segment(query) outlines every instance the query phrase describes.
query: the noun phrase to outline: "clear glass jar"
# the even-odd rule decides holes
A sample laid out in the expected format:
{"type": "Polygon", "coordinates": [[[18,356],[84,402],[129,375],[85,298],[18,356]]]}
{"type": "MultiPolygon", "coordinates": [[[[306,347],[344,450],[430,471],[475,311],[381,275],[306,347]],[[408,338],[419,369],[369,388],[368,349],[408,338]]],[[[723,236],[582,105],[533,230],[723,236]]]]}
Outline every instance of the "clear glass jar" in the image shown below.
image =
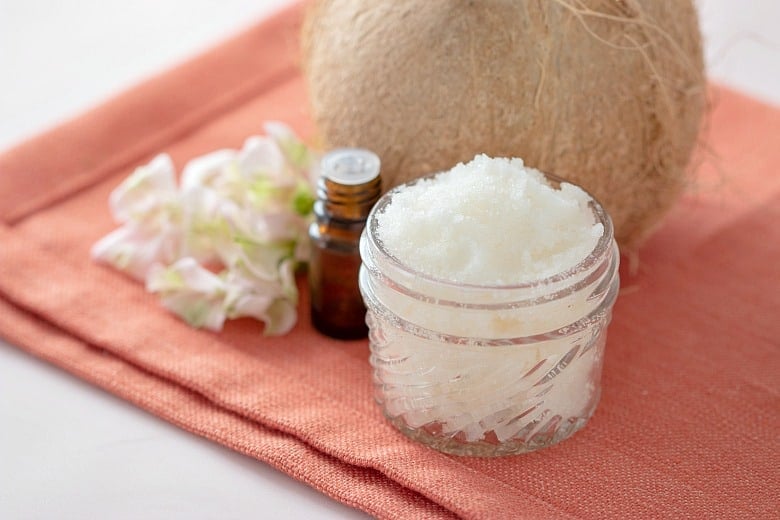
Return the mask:
{"type": "Polygon", "coordinates": [[[527,452],[555,444],[582,428],[592,415],[600,398],[600,381],[607,327],[619,287],[618,269],[619,255],[609,216],[595,200],[590,204],[595,220],[603,224],[605,232],[592,252],[574,268],[536,282],[507,286],[497,286],[454,283],[429,277],[391,256],[377,237],[377,218],[401,186],[382,197],[369,216],[360,244],[362,264],[358,283],[366,305],[376,399],[388,419],[405,435],[441,451],[459,455],[494,456],[527,452]]]}

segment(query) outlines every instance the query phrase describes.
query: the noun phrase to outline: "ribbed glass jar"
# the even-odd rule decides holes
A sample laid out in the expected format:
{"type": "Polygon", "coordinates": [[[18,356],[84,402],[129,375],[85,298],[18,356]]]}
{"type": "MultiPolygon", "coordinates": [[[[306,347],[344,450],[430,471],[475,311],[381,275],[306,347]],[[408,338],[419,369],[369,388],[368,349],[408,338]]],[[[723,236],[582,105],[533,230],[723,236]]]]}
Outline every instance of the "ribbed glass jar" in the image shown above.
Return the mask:
{"type": "Polygon", "coordinates": [[[592,252],[577,266],[545,279],[517,285],[499,286],[454,283],[433,278],[391,256],[379,239],[377,217],[391,202],[399,187],[383,196],[370,214],[360,244],[362,264],[358,283],[366,305],[376,399],[388,419],[404,434],[438,450],[458,455],[493,456],[528,452],[555,444],[582,428],[594,412],[600,397],[600,378],[608,323],[619,287],[618,270],[619,257],[610,218],[596,201],[589,203],[595,219],[604,225],[604,233],[592,252]]]}

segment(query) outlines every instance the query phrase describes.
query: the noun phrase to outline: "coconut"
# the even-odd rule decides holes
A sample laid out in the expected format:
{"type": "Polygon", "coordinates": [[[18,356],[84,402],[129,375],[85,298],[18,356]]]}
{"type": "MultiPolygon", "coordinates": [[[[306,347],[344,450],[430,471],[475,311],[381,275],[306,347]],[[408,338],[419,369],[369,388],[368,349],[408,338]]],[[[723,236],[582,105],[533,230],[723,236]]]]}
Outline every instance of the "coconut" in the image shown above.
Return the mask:
{"type": "Polygon", "coordinates": [[[313,118],[326,147],[351,146],[370,148],[382,158],[384,189],[471,159],[476,153],[522,158],[526,164],[581,185],[600,201],[612,217],[618,242],[625,248],[635,249],[672,205],[686,185],[686,167],[695,144],[706,99],[701,43],[696,12],[691,0],[479,0],[319,0],[311,6],[302,33],[303,63],[313,118]]]}

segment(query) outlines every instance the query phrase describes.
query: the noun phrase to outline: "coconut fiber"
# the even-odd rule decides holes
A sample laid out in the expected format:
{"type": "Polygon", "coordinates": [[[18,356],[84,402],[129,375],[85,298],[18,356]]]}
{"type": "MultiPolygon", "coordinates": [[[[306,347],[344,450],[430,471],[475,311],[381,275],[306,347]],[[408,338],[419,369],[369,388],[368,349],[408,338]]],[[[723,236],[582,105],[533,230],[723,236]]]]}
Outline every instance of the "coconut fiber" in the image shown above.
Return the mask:
{"type": "Polygon", "coordinates": [[[359,146],[375,150],[383,160],[383,179],[386,190],[410,179],[448,168],[477,154],[522,157],[527,164],[581,185],[601,201],[614,220],[617,241],[628,251],[639,245],[687,185],[686,168],[697,137],[705,100],[701,42],[696,13],[691,0],[538,0],[390,0],[367,2],[356,0],[322,0],[313,4],[303,29],[303,60],[312,113],[325,146],[359,146]]]}

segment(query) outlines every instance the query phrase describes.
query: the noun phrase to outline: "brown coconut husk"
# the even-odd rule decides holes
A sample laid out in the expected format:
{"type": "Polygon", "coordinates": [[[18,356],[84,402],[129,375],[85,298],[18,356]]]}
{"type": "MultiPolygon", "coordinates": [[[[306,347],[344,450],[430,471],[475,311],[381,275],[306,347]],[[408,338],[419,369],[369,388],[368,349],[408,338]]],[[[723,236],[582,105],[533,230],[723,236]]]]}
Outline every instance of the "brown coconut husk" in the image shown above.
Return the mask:
{"type": "Polygon", "coordinates": [[[477,153],[524,158],[526,164],[575,182],[591,192],[612,215],[617,241],[628,251],[637,247],[676,200],[686,184],[685,169],[695,144],[706,98],[701,44],[696,12],[691,0],[383,0],[320,0],[313,4],[303,28],[303,62],[314,119],[326,147],[359,146],[375,150],[382,159],[385,189],[470,159],[477,153]]]}

